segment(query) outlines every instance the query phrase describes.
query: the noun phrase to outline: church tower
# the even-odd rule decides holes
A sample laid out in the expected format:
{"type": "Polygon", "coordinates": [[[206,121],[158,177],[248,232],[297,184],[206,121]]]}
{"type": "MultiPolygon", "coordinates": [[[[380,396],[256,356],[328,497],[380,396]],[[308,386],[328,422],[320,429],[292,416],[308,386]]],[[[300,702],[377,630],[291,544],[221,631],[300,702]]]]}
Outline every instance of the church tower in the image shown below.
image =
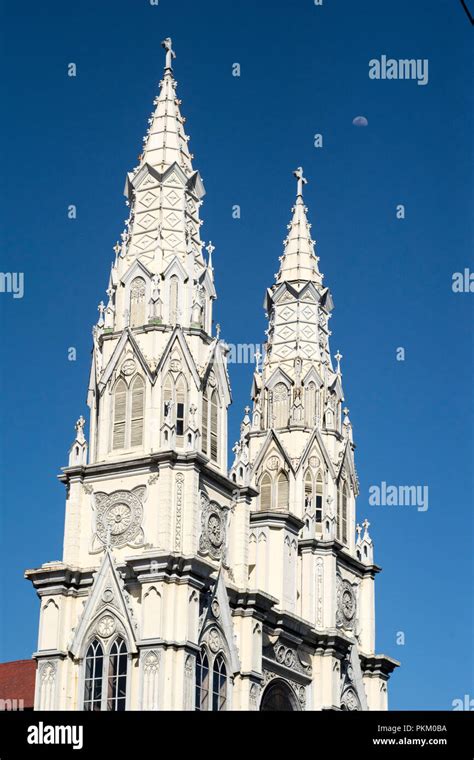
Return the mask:
{"type": "Polygon", "coordinates": [[[60,477],[66,489],[63,559],[25,572],[41,598],[35,704],[37,710],[126,710],[385,709],[387,681],[396,663],[374,650],[374,551],[366,520],[363,529],[355,525],[355,500],[358,489],[351,424],[344,406],[339,353],[334,368],[329,349],[329,321],[333,302],[320,274],[303,202],[303,170],[297,170],[297,197],[276,283],[267,291],[268,341],[262,369],[258,361],[252,387],[253,408],[246,411],[232,469],[227,473],[227,409],[231,401],[226,344],[213,332],[214,276],[211,242],[205,248],[200,231],[204,187],[188,144],[173,69],[175,55],[170,38],[165,40],[165,70],[137,166],[126,176],[125,193],[129,214],[115,252],[106,293],[93,334],[92,361],[87,400],[90,412],[88,442],[82,415],[76,423],[76,435],[60,477]]]}

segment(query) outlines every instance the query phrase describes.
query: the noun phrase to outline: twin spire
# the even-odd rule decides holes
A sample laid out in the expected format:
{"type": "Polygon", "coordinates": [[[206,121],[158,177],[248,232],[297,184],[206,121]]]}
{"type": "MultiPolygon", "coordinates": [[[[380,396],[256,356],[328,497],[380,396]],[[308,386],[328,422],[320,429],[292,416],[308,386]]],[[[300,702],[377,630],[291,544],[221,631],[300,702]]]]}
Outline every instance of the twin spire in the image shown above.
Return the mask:
{"type": "Polygon", "coordinates": [[[303,284],[308,281],[313,281],[322,286],[322,277],[318,267],[318,259],[314,251],[315,242],[311,236],[311,226],[307,218],[307,208],[304,203],[303,196],[303,189],[308,180],[304,176],[302,167],[298,167],[293,173],[297,180],[297,192],[296,203],[292,209],[293,215],[288,228],[289,232],[284,242],[284,253],[280,259],[281,263],[279,272],[276,276],[276,283],[290,282],[303,284]]]}

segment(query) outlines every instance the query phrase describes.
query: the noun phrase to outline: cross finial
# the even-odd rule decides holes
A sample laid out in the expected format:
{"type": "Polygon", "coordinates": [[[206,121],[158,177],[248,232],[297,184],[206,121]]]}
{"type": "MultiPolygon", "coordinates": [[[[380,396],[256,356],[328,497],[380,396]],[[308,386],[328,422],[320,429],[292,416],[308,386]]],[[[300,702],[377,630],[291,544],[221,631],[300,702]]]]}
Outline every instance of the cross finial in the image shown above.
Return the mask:
{"type": "Polygon", "coordinates": [[[118,241],[117,241],[113,249],[117,256],[120,252],[121,250],[121,246],[118,241]]]}
{"type": "Polygon", "coordinates": [[[307,180],[304,176],[302,167],[298,167],[293,173],[297,180],[297,195],[302,197],[303,193],[303,185],[307,184],[307,180]]]}
{"type": "Polygon", "coordinates": [[[346,405],[342,411],[346,417],[349,413],[349,409],[346,405]]]}
{"type": "Polygon", "coordinates": [[[215,250],[215,246],[213,246],[212,241],[209,241],[208,246],[207,244],[206,250],[211,257],[214,250],[215,250]]]}
{"type": "Polygon", "coordinates": [[[334,357],[336,359],[337,363],[337,370],[336,370],[339,375],[340,371],[340,362],[343,357],[339,350],[338,350],[334,357]]]}
{"type": "Polygon", "coordinates": [[[85,420],[83,416],[81,415],[77,421],[75,425],[76,435],[76,439],[81,442],[84,442],[85,438],[84,437],[84,432],[85,420]]]}
{"type": "Polygon", "coordinates": [[[98,306],[99,315],[100,315],[98,323],[99,326],[102,326],[104,323],[104,318],[103,316],[106,309],[105,305],[103,301],[101,301],[98,306]]]}
{"type": "Polygon", "coordinates": [[[218,340],[219,340],[221,329],[221,327],[219,323],[217,323],[216,326],[216,336],[218,340]]]}
{"type": "Polygon", "coordinates": [[[176,54],[172,48],[172,41],[170,37],[168,37],[161,42],[162,46],[166,51],[165,71],[172,70],[172,60],[176,58],[176,54]]]}
{"type": "Polygon", "coordinates": [[[254,355],[255,361],[255,368],[257,373],[259,374],[260,372],[260,361],[262,357],[262,355],[258,349],[257,350],[254,355]]]}
{"type": "Polygon", "coordinates": [[[245,415],[248,415],[250,412],[250,407],[247,405],[244,409],[245,415]]]}
{"type": "Polygon", "coordinates": [[[362,526],[358,523],[356,525],[357,539],[357,543],[358,541],[359,543],[362,530],[362,526]]]}
{"type": "Polygon", "coordinates": [[[363,527],[365,532],[364,534],[364,538],[368,537],[368,529],[370,525],[370,523],[366,517],[362,524],[363,527]]]}

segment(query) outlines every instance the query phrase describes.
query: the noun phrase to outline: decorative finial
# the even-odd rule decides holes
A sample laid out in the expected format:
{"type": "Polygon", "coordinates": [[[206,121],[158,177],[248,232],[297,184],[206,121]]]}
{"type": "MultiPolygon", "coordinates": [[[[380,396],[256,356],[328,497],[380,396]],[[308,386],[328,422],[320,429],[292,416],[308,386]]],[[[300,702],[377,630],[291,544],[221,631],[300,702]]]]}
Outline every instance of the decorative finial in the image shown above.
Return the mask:
{"type": "Polygon", "coordinates": [[[259,375],[260,371],[260,360],[262,359],[262,355],[258,349],[257,350],[254,355],[255,363],[255,370],[259,375]]]}
{"type": "Polygon", "coordinates": [[[302,198],[303,194],[303,186],[307,183],[307,179],[303,176],[303,167],[299,167],[293,173],[297,180],[297,196],[302,198]]]}
{"type": "Polygon", "coordinates": [[[213,246],[212,241],[209,241],[208,246],[207,244],[206,250],[208,253],[208,265],[209,269],[213,269],[212,254],[215,249],[215,246],[213,246]]]}
{"type": "Polygon", "coordinates": [[[368,529],[370,525],[370,523],[366,517],[362,524],[362,526],[364,529],[364,540],[371,538],[369,536],[368,529]]]}
{"type": "Polygon", "coordinates": [[[338,350],[334,357],[335,358],[337,362],[337,366],[336,370],[337,374],[340,374],[340,362],[343,357],[338,348],[338,350]]]}
{"type": "Polygon", "coordinates": [[[106,309],[105,305],[103,301],[101,301],[98,306],[98,310],[100,315],[99,319],[98,324],[100,327],[104,325],[104,313],[106,309]]]}
{"type": "Polygon", "coordinates": [[[216,326],[216,336],[217,340],[219,340],[221,329],[221,327],[219,323],[217,323],[216,326]]]}
{"type": "Polygon", "coordinates": [[[359,544],[361,540],[361,538],[362,526],[358,523],[357,522],[356,527],[357,536],[356,543],[359,544]]]}
{"type": "Polygon", "coordinates": [[[85,441],[84,432],[85,420],[83,416],[81,415],[77,421],[75,425],[76,435],[76,441],[77,439],[81,443],[85,441]]]}
{"type": "Polygon", "coordinates": [[[172,41],[170,37],[169,37],[162,41],[162,46],[166,51],[165,71],[172,71],[172,60],[176,58],[176,54],[172,48],[172,41]]]}
{"type": "Polygon", "coordinates": [[[348,416],[350,410],[349,409],[346,405],[343,410],[342,410],[345,416],[348,416]]]}

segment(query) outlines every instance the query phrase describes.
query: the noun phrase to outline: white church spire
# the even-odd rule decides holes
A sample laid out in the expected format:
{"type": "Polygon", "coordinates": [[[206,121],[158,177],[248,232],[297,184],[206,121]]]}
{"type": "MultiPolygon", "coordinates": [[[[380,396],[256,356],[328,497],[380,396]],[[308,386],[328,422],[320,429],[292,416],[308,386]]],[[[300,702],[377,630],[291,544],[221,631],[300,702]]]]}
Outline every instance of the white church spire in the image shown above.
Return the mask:
{"type": "Polygon", "coordinates": [[[288,227],[289,232],[284,242],[284,251],[281,261],[280,269],[276,279],[277,284],[287,281],[300,283],[312,281],[322,285],[322,277],[318,268],[318,260],[314,251],[315,242],[311,236],[311,227],[306,216],[307,210],[303,198],[303,189],[308,180],[304,176],[302,167],[298,167],[293,173],[297,180],[297,195],[295,204],[292,210],[294,214],[288,227]]]}

